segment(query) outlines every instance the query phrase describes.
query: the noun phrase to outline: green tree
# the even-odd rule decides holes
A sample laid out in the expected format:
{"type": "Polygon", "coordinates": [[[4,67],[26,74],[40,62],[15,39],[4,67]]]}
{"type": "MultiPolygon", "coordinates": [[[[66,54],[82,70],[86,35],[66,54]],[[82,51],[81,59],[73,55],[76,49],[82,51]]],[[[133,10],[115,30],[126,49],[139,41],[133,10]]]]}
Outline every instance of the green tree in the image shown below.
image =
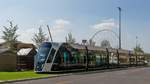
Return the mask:
{"type": "Polygon", "coordinates": [[[67,34],[69,35],[67,36],[66,37],[66,43],[74,44],[75,42],[75,37],[74,39],[71,32],[67,34]]]}
{"type": "Polygon", "coordinates": [[[110,42],[107,40],[103,40],[101,43],[101,47],[106,48],[111,48],[110,42]]]}
{"type": "Polygon", "coordinates": [[[3,25],[4,29],[2,32],[3,32],[2,39],[5,41],[6,45],[7,48],[14,49],[15,47],[14,48],[16,41],[17,43],[17,37],[20,36],[16,33],[18,29],[18,26],[13,24],[13,22],[11,21],[9,21],[9,26],[8,27],[4,26],[3,25]]]}
{"type": "Polygon", "coordinates": [[[47,38],[45,33],[43,31],[41,25],[38,30],[38,33],[34,34],[33,39],[32,37],[32,41],[36,43],[36,45],[38,48],[41,44],[43,42],[49,39],[47,38]]]}
{"type": "Polygon", "coordinates": [[[134,49],[135,52],[139,52],[144,53],[143,49],[142,49],[140,45],[141,44],[137,45],[134,49]]]}

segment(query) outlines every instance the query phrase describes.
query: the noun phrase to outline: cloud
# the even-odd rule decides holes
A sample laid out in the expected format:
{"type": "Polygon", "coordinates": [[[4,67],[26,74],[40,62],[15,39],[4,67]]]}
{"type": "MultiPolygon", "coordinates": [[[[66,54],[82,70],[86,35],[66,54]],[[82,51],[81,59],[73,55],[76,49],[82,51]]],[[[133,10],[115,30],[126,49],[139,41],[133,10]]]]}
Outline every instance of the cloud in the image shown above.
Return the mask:
{"type": "Polygon", "coordinates": [[[39,29],[35,28],[31,28],[24,30],[20,29],[16,32],[19,34],[18,40],[24,42],[28,43],[32,43],[32,38],[37,31],[39,29]]]}
{"type": "Polygon", "coordinates": [[[68,33],[70,28],[69,27],[71,23],[70,22],[70,21],[63,19],[58,19],[54,21],[53,24],[52,28],[50,28],[52,33],[52,36],[56,38],[53,39],[56,41],[64,41],[65,39],[65,35],[67,35],[67,33],[68,33]]]}
{"type": "MultiPolygon", "coordinates": [[[[57,19],[53,21],[51,25],[50,26],[49,24],[52,35],[54,41],[65,41],[65,34],[66,36],[69,31],[69,25],[71,24],[70,21],[62,19],[57,19]]],[[[30,28],[27,28],[25,29],[21,27],[17,32],[17,34],[21,35],[18,37],[18,40],[24,42],[29,43],[33,43],[32,38],[34,35],[34,34],[38,32],[38,29],[40,25],[38,24],[39,25],[30,26],[30,28]]],[[[48,31],[46,27],[46,25],[42,25],[42,28],[45,34],[47,34],[47,36],[45,37],[49,37],[48,31]]],[[[40,20],[41,24],[42,23],[46,22],[44,20],[40,20]]]]}
{"type": "Polygon", "coordinates": [[[92,26],[93,29],[104,30],[102,29],[107,29],[112,30],[114,28],[118,28],[118,24],[116,23],[114,19],[105,19],[107,20],[102,20],[101,22],[96,24],[92,26]]]}
{"type": "Polygon", "coordinates": [[[69,21],[62,19],[58,19],[54,21],[54,23],[53,28],[60,29],[66,28],[65,27],[65,26],[70,24],[70,21],[69,21]]]}
{"type": "Polygon", "coordinates": [[[41,19],[42,20],[39,20],[38,24],[41,25],[45,24],[45,20],[41,19]]]}

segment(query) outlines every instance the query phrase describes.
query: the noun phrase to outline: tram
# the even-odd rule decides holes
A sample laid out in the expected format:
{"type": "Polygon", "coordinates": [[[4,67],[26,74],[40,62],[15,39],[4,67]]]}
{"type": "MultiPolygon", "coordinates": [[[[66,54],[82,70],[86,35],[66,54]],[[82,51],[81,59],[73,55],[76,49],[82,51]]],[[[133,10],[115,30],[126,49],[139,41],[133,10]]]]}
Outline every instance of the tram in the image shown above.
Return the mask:
{"type": "Polygon", "coordinates": [[[106,48],[102,48],[97,46],[93,46],[77,44],[60,43],[54,42],[45,42],[41,44],[35,57],[35,63],[34,68],[35,72],[49,72],[62,71],[66,71],[83,70],[87,70],[112,68],[122,67],[139,66],[144,66],[145,64],[145,58],[144,53],[139,53],[127,50],[120,49],[106,48]]]}

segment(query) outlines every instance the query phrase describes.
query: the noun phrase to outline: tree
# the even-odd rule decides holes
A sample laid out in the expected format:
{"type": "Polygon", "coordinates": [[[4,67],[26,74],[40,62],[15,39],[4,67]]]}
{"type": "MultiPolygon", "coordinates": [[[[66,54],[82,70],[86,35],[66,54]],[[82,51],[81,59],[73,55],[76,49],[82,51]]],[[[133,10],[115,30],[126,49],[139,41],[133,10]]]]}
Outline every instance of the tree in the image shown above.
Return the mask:
{"type": "Polygon", "coordinates": [[[143,49],[142,49],[140,45],[141,44],[137,45],[134,49],[135,52],[139,52],[144,53],[143,49]]]}
{"type": "Polygon", "coordinates": [[[101,43],[101,47],[106,48],[111,48],[110,42],[107,40],[103,40],[101,43]]]}
{"type": "Polygon", "coordinates": [[[18,29],[18,26],[17,25],[13,25],[13,22],[11,21],[9,21],[9,27],[3,26],[4,27],[4,31],[2,31],[3,33],[2,39],[6,42],[6,47],[12,49],[16,48],[14,47],[16,42],[17,42],[17,37],[20,35],[16,34],[16,33],[18,29]]]}
{"type": "Polygon", "coordinates": [[[74,39],[71,32],[67,34],[69,35],[66,37],[66,43],[74,44],[75,42],[75,37],[74,39]]]}
{"type": "Polygon", "coordinates": [[[33,39],[32,37],[32,41],[36,43],[36,45],[38,48],[41,44],[42,43],[48,39],[46,36],[46,35],[43,31],[41,25],[38,30],[38,33],[34,34],[33,39]]]}

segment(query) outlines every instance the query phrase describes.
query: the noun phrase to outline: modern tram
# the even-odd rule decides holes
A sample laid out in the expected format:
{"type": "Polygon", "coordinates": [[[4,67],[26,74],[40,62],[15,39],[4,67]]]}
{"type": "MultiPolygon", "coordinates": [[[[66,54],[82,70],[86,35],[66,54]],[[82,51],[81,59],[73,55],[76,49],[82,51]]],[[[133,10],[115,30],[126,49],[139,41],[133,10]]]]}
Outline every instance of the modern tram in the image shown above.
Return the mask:
{"type": "Polygon", "coordinates": [[[64,71],[68,71],[87,70],[101,69],[112,68],[125,67],[136,66],[142,66],[146,65],[144,53],[139,53],[132,51],[120,49],[106,48],[102,48],[97,46],[93,46],[77,44],[60,43],[52,42],[45,42],[41,44],[35,57],[35,63],[34,68],[35,72],[47,72],[64,71]]]}

